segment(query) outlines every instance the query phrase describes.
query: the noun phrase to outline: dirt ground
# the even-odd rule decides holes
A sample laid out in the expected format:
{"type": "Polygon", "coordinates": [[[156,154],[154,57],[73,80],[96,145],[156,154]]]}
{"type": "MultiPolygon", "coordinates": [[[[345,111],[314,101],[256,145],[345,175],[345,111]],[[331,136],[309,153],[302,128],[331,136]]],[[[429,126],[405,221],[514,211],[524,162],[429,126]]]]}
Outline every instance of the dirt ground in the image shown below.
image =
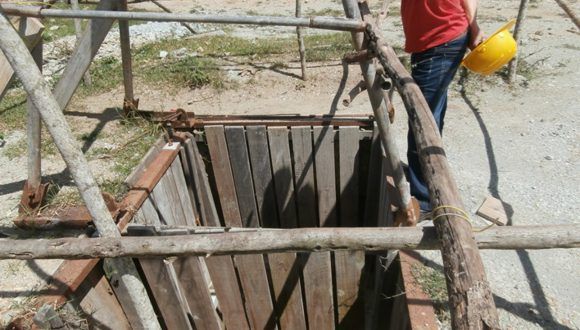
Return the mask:
{"type": "MultiPolygon", "coordinates": [[[[451,91],[444,135],[446,151],[466,207],[477,224],[486,224],[474,214],[484,198],[491,195],[510,205],[508,216],[511,225],[579,224],[580,150],[579,146],[580,96],[580,33],[553,0],[532,0],[522,34],[522,45],[519,54],[529,65],[514,87],[510,87],[498,76],[482,79],[472,75],[462,84],[454,83],[451,91]]],[[[361,78],[358,66],[343,67],[338,60],[308,65],[309,81],[301,81],[299,61],[292,61],[287,68],[270,69],[270,63],[233,64],[222,67],[231,79],[239,82],[238,88],[217,92],[207,87],[199,90],[155,88],[136,82],[136,93],[143,109],[161,111],[179,107],[201,114],[267,114],[371,113],[368,97],[363,93],[347,108],[341,102],[361,78]]],[[[487,251],[481,253],[503,326],[507,329],[579,329],[580,250],[487,251]]],[[[21,309],[42,285],[43,281],[58,265],[59,261],[0,261],[0,326],[21,309]]],[[[116,115],[105,109],[119,107],[123,92],[120,87],[104,94],[81,99],[75,98],[69,109],[75,109],[76,114],[68,116],[76,134],[89,133],[98,128],[108,133],[91,148],[115,143],[116,134],[123,130],[116,115]]],[[[23,181],[26,177],[24,156],[10,161],[0,149],[0,232],[4,237],[15,234],[10,222],[15,215],[23,181]]],[[[165,5],[177,11],[277,14],[290,15],[294,9],[294,1],[232,1],[219,0],[208,3],[200,1],[162,1],[165,5]]],[[[480,25],[488,34],[516,15],[519,1],[497,1],[482,1],[479,13],[480,25]]],[[[395,46],[402,46],[403,40],[397,1],[391,1],[391,13],[384,26],[385,33],[395,46]]],[[[403,160],[406,148],[406,115],[401,100],[397,96],[394,101],[397,112],[394,128],[403,160]]],[[[58,179],[65,165],[57,155],[43,159],[43,174],[58,179]]],[[[340,1],[306,1],[304,12],[328,9],[341,10],[340,1]]],[[[105,176],[110,172],[106,160],[95,159],[90,163],[96,177],[105,176]]],[[[422,253],[431,267],[442,268],[442,262],[438,253],[422,253]]],[[[7,135],[5,148],[21,141],[24,131],[14,131],[7,135]]],[[[141,2],[135,8],[153,10],[154,4],[141,2]]],[[[569,1],[576,12],[580,12],[579,1],[569,1]]],[[[261,30],[244,28],[244,34],[251,30],[256,37],[261,30]]],[[[292,28],[279,33],[293,33],[292,28]]]]}

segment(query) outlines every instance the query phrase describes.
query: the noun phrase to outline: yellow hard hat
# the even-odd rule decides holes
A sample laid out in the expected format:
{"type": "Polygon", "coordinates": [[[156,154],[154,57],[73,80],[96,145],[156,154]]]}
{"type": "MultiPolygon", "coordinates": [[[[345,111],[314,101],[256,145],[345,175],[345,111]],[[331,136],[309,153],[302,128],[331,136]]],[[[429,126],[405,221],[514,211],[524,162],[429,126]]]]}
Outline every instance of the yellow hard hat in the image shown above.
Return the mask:
{"type": "Polygon", "coordinates": [[[493,73],[499,69],[513,58],[517,51],[517,43],[514,39],[509,30],[515,24],[516,20],[514,19],[503,26],[469,53],[463,60],[462,64],[470,70],[483,75],[488,75],[493,73]]]}

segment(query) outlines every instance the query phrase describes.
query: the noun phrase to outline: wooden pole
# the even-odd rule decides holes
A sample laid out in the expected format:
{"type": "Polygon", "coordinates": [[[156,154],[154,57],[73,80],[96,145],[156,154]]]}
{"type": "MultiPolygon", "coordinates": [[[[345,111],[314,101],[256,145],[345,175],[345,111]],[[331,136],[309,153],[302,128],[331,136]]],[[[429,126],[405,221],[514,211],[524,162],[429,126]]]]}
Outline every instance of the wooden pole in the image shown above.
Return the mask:
{"type": "MultiPolygon", "coordinates": [[[[369,96],[377,125],[379,129],[381,141],[389,163],[390,167],[393,171],[393,178],[399,194],[402,212],[405,216],[407,226],[416,223],[418,217],[412,205],[409,186],[406,180],[401,162],[397,145],[390,128],[390,121],[388,116],[390,101],[387,95],[382,88],[382,78],[379,73],[378,75],[372,60],[360,61],[360,66],[366,83],[369,96]]],[[[354,1],[348,0],[342,0],[347,17],[357,19],[362,18],[359,8],[354,1]]],[[[357,51],[363,50],[364,33],[359,32],[353,32],[353,43],[357,51]]]]}
{"type": "MultiPolygon", "coordinates": [[[[123,76],[125,96],[123,109],[124,108],[126,112],[137,110],[137,102],[134,97],[133,77],[132,66],[132,61],[130,40],[129,21],[119,21],[120,42],[121,48],[122,60],[123,76]]],[[[121,0],[119,3],[119,10],[123,11],[127,11],[127,0],[121,0]]]]}
{"type": "MultiPolygon", "coordinates": [[[[530,0],[521,0],[518,13],[513,35],[514,38],[519,48],[519,42],[521,30],[523,23],[525,19],[527,7],[530,0]]],[[[508,83],[513,84],[516,80],[518,61],[519,55],[517,54],[510,62],[508,66],[508,83]]]]}
{"type": "Polygon", "coordinates": [[[320,29],[343,31],[364,31],[364,25],[361,21],[329,17],[306,17],[302,18],[271,16],[257,16],[235,15],[230,16],[174,13],[142,12],[124,12],[93,10],[83,10],[79,11],[55,9],[43,9],[38,7],[22,6],[10,4],[4,4],[0,3],[0,8],[8,15],[22,16],[41,17],[79,18],[102,19],[133,20],[148,21],[185,22],[250,25],[269,26],[299,26],[320,29]]]}
{"type": "MultiPolygon", "coordinates": [[[[297,36],[299,48],[300,59],[301,65],[302,78],[305,82],[307,80],[306,69],[305,44],[304,46],[303,28],[301,27],[296,27],[297,36]]],[[[296,0],[296,10],[295,14],[298,19],[302,16],[302,0],[296,0]]]]}
{"type": "MultiPolygon", "coordinates": [[[[81,20],[77,18],[75,20],[74,18],[75,36],[76,34],[77,43],[78,45],[78,43],[82,37],[82,27],[81,20]]],[[[83,80],[85,84],[85,85],[90,86],[92,85],[92,80],[90,74],[88,70],[84,73],[83,80]]],[[[71,8],[74,10],[80,10],[78,0],[70,0],[71,8]]]]}
{"type": "Polygon", "coordinates": [[[569,17],[576,26],[579,30],[580,28],[580,21],[574,12],[569,6],[567,3],[562,0],[555,0],[557,3],[564,11],[569,17]]]}
{"type": "MultiPolygon", "coordinates": [[[[417,146],[423,174],[426,179],[434,212],[433,216],[439,218],[435,223],[441,243],[441,249],[448,290],[452,320],[452,326],[456,329],[499,329],[498,315],[479,252],[469,223],[463,219],[464,207],[448,164],[439,131],[428,105],[420,89],[400,61],[392,48],[387,44],[380,31],[371,26],[371,31],[378,37],[377,44],[378,59],[400,94],[406,108],[417,146]]],[[[366,1],[359,1],[363,13],[370,13],[366,1]]],[[[354,8],[356,0],[342,0],[350,3],[354,8]]]]}
{"type": "MultiPolygon", "coordinates": [[[[437,250],[441,245],[434,227],[391,227],[369,228],[323,228],[233,230],[220,233],[185,234],[188,229],[181,229],[180,235],[158,236],[41,239],[0,239],[0,259],[51,259],[58,258],[75,259],[94,258],[194,256],[257,254],[289,252],[309,252],[351,250],[382,251],[394,249],[419,250],[437,250]]],[[[552,225],[550,226],[505,226],[493,227],[474,233],[478,245],[483,249],[533,249],[580,248],[580,225],[552,225]]]]}
{"type": "MultiPolygon", "coordinates": [[[[172,13],[172,11],[168,8],[162,4],[155,0],[151,0],[151,2],[158,6],[160,8],[164,11],[168,13],[172,13]]],[[[197,33],[189,24],[182,22],[179,24],[181,25],[187,29],[193,34],[197,34],[197,33]]]]}
{"type": "MultiPolygon", "coordinates": [[[[109,31],[114,21],[113,19],[95,19],[88,22],[82,37],[78,43],[66,66],[62,75],[54,89],[54,95],[62,110],[64,110],[70,101],[80,82],[84,74],[88,69],[93,59],[109,31]]],[[[109,10],[113,10],[117,8],[117,0],[101,0],[97,8],[97,12],[109,10]]],[[[0,8],[4,8],[1,4],[0,8]]]]}
{"type": "MultiPolygon", "coordinates": [[[[28,188],[32,191],[37,191],[37,190],[41,184],[41,121],[39,112],[35,107],[30,98],[27,98],[27,132],[28,162],[27,166],[28,172],[28,176],[27,180],[28,188]]],[[[31,52],[33,58],[40,71],[42,72],[43,58],[43,43],[42,39],[31,52]]]]}
{"type": "MultiPolygon", "coordinates": [[[[74,179],[81,196],[86,204],[100,235],[110,237],[121,237],[117,227],[108,210],[98,187],[92,175],[85,157],[77,146],[77,142],[72,133],[58,104],[24,43],[4,15],[0,15],[0,48],[24,86],[34,107],[38,110],[44,122],[74,179]]],[[[138,273],[132,261],[123,259],[114,259],[110,263],[119,277],[119,286],[125,288],[128,295],[132,300],[133,306],[137,311],[133,326],[144,328],[160,329],[160,327],[151,304],[147,297],[145,288],[140,281],[138,273]]]]}

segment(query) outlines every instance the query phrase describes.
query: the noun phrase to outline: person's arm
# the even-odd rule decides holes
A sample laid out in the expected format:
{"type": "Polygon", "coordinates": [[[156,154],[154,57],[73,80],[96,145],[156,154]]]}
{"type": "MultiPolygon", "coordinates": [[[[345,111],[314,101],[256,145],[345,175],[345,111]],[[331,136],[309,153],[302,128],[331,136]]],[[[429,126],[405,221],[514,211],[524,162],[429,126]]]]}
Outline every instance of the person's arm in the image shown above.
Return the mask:
{"type": "Polygon", "coordinates": [[[478,0],[462,0],[462,5],[465,11],[469,23],[470,35],[469,49],[473,49],[478,45],[484,40],[484,36],[478,25],[476,16],[477,12],[478,0]]]}

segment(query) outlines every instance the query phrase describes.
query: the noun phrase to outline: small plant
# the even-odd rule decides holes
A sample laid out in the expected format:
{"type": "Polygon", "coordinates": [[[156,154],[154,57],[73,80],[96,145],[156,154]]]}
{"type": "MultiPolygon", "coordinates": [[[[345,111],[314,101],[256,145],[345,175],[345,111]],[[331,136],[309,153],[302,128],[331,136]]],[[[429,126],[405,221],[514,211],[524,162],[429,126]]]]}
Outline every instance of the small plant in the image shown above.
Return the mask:
{"type": "Polygon", "coordinates": [[[450,323],[450,312],[447,291],[445,279],[443,274],[436,270],[423,265],[415,264],[411,270],[413,276],[422,288],[429,296],[433,302],[436,314],[439,320],[443,323],[450,323]]]}
{"type": "Polygon", "coordinates": [[[209,85],[215,88],[219,89],[224,87],[223,77],[212,59],[199,58],[190,56],[179,59],[171,60],[160,64],[156,63],[147,67],[143,72],[144,77],[149,81],[155,83],[167,83],[194,89],[209,85]]]}

